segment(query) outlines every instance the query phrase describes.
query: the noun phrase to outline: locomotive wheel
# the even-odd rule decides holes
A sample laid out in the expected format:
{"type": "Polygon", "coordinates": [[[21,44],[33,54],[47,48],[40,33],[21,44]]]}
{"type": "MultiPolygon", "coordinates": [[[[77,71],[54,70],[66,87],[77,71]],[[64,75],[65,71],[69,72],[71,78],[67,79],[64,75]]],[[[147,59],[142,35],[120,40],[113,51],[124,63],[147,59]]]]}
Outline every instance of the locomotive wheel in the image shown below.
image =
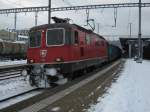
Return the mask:
{"type": "Polygon", "coordinates": [[[74,79],[75,77],[75,72],[71,72],[73,73],[68,74],[68,80],[70,80],[70,81],[74,79]]]}
{"type": "Polygon", "coordinates": [[[29,82],[31,86],[34,86],[38,87],[39,85],[38,84],[38,80],[36,79],[37,77],[30,75],[29,80],[29,82]]]}
{"type": "Polygon", "coordinates": [[[59,85],[58,84],[51,82],[50,85],[51,87],[55,87],[59,85]]]}
{"type": "Polygon", "coordinates": [[[85,75],[87,74],[87,70],[85,69],[81,69],[83,70],[80,70],[79,74],[80,76],[85,75]]]}
{"type": "Polygon", "coordinates": [[[29,80],[30,85],[33,86],[35,85],[35,81],[34,77],[30,75],[29,80]]]}
{"type": "Polygon", "coordinates": [[[87,69],[81,69],[83,70],[79,70],[71,73],[66,76],[68,76],[68,80],[73,80],[78,77],[79,77],[88,73],[87,69]]]}

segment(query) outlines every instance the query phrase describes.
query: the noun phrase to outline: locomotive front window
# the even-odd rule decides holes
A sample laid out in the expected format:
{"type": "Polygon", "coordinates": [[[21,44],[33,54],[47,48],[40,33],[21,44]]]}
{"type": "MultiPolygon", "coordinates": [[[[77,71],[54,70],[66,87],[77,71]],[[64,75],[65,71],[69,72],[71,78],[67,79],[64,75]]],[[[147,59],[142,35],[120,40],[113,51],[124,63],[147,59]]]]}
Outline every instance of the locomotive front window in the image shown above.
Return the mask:
{"type": "Polygon", "coordinates": [[[64,41],[64,29],[49,29],[47,32],[47,45],[62,45],[64,41]]]}
{"type": "Polygon", "coordinates": [[[40,47],[41,39],[41,32],[39,31],[35,32],[33,32],[29,33],[29,47],[40,47]]]}

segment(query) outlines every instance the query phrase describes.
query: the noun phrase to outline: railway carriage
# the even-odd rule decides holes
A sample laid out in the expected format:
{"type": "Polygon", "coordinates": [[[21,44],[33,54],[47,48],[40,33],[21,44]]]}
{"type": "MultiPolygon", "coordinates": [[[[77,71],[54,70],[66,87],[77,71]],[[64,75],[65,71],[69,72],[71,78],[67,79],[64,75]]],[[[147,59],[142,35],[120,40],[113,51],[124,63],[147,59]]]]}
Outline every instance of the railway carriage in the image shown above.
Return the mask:
{"type": "Polygon", "coordinates": [[[110,62],[115,60],[119,58],[121,58],[122,51],[120,47],[117,46],[110,43],[108,45],[108,61],[110,62]]]}
{"type": "Polygon", "coordinates": [[[45,86],[46,86],[52,83],[57,83],[62,82],[59,80],[67,80],[68,77],[72,76],[71,74],[77,71],[88,68],[89,67],[96,66],[108,60],[108,53],[107,49],[108,45],[107,41],[101,36],[94,33],[90,30],[88,30],[75,24],[63,23],[55,23],[53,24],[48,24],[35,27],[31,28],[29,35],[30,36],[29,41],[29,46],[27,54],[28,64],[30,64],[30,68],[28,68],[23,72],[24,74],[28,72],[29,75],[30,73],[30,81],[32,85],[45,86]]]}
{"type": "Polygon", "coordinates": [[[17,41],[18,42],[14,42],[8,41],[0,40],[0,59],[12,59],[10,60],[19,59],[26,59],[26,55],[27,47],[26,43],[17,41]]]}

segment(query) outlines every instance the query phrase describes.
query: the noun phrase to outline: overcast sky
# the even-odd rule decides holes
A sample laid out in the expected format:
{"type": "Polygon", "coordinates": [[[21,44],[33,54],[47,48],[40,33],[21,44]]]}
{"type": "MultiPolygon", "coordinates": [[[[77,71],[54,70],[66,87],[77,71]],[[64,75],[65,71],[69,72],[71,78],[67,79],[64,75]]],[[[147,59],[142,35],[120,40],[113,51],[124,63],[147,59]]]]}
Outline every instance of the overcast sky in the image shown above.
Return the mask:
{"type": "MultiPolygon", "coordinates": [[[[138,34],[138,8],[118,8],[117,11],[117,25],[116,27],[112,27],[114,24],[114,9],[104,9],[90,10],[90,17],[91,19],[95,19],[96,27],[95,32],[97,32],[97,24],[100,24],[100,34],[105,35],[114,35],[129,34],[129,23],[132,23],[132,34],[138,34]]],[[[52,7],[56,7],[81,5],[96,4],[121,3],[138,2],[138,0],[52,0],[52,7]]],[[[0,7],[1,9],[21,7],[38,6],[47,6],[48,4],[48,0],[0,0],[0,7]]],[[[56,16],[64,18],[71,18],[74,24],[75,23],[84,26],[86,23],[86,13],[85,9],[80,11],[72,11],[58,12],[54,12],[53,11],[52,16],[56,16]]],[[[21,13],[17,15],[17,29],[21,29],[33,27],[35,22],[34,23],[34,18],[35,14],[33,13],[21,13]]],[[[142,34],[145,35],[150,35],[150,27],[149,29],[150,23],[150,8],[142,8],[142,34]]],[[[14,24],[14,14],[11,14],[7,15],[0,15],[0,29],[13,28],[14,24]]],[[[39,12],[38,15],[38,25],[43,24],[47,24],[47,12],[39,12]]],[[[150,2],[150,0],[142,0],[142,2],[150,2]]]]}

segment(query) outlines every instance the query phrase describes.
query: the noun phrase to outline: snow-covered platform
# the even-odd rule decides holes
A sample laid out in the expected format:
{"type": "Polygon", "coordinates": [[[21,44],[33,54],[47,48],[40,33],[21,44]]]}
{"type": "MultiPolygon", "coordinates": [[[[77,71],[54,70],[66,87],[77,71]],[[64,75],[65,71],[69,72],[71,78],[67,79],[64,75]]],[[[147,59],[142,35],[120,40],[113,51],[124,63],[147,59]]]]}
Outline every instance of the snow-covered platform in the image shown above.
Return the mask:
{"type": "Polygon", "coordinates": [[[116,82],[111,85],[111,86],[103,96],[98,98],[98,103],[90,105],[90,107],[88,110],[88,112],[150,112],[150,71],[150,61],[146,60],[143,61],[143,63],[136,63],[135,61],[128,59],[125,64],[124,68],[116,82]]]}

